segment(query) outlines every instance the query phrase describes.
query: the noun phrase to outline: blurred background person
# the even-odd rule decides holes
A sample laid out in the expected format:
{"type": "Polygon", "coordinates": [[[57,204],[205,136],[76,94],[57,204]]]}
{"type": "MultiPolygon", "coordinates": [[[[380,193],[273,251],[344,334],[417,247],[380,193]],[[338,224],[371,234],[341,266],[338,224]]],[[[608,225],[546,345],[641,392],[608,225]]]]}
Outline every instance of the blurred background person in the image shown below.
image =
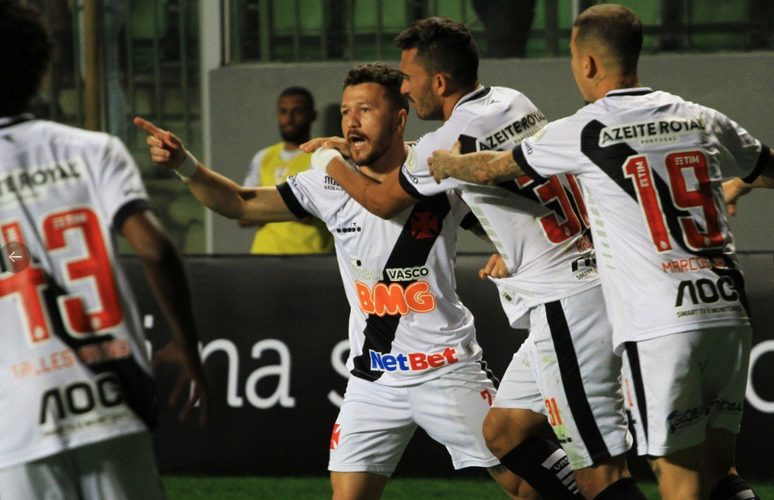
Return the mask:
{"type": "MultiPolygon", "coordinates": [[[[285,182],[288,176],[297,174],[310,168],[311,154],[302,152],[299,146],[310,139],[311,124],[317,119],[313,95],[304,87],[288,87],[281,92],[277,102],[277,117],[282,141],[258,151],[252,160],[243,187],[273,186],[285,182]]],[[[333,251],[333,239],[325,226],[319,219],[312,218],[305,222],[287,222],[263,224],[254,221],[238,220],[240,227],[258,227],[251,249],[252,254],[306,254],[327,253],[333,251]]]]}

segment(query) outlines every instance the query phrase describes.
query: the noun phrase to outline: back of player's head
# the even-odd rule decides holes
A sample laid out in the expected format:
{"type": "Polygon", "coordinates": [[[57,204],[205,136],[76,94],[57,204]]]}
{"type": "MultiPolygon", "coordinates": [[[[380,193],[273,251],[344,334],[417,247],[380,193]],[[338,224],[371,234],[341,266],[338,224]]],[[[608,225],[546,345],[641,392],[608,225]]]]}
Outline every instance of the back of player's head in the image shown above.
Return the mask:
{"type": "Polygon", "coordinates": [[[586,50],[595,50],[603,57],[607,56],[611,65],[615,65],[623,75],[632,75],[637,73],[637,65],[643,42],[643,32],[641,22],[635,13],[621,5],[613,4],[599,4],[591,7],[578,16],[573,25],[577,28],[576,40],[576,46],[586,50]]]}
{"type": "Polygon", "coordinates": [[[402,74],[395,68],[380,62],[375,62],[356,66],[350,69],[343,82],[343,88],[354,86],[366,83],[376,83],[383,87],[385,96],[390,102],[396,110],[402,109],[408,112],[409,106],[407,98],[400,91],[403,80],[402,74]]]}
{"type": "Polygon", "coordinates": [[[305,98],[308,105],[308,110],[314,110],[315,106],[314,98],[310,91],[304,87],[296,86],[291,86],[283,90],[278,97],[278,99],[287,96],[296,96],[305,98]]]}
{"type": "Polygon", "coordinates": [[[395,44],[403,51],[416,48],[418,59],[429,73],[433,74],[442,73],[447,74],[463,88],[471,87],[477,83],[478,79],[479,54],[477,45],[471,34],[464,25],[446,18],[432,17],[415,22],[411,26],[396,37],[395,44]]]}
{"type": "Polygon", "coordinates": [[[37,92],[47,69],[51,57],[52,47],[48,31],[43,23],[40,13],[35,9],[22,5],[19,0],[0,0],[0,70],[3,75],[0,79],[0,116],[10,116],[22,113],[27,110],[31,100],[37,92]]]}

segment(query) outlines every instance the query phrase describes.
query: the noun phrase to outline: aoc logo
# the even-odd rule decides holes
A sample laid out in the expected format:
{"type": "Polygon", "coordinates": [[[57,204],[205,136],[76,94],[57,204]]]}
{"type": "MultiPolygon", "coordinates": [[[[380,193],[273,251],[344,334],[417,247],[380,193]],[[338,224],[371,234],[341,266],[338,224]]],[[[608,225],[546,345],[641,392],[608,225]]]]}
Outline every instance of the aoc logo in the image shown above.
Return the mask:
{"type": "Polygon", "coordinates": [[[413,353],[393,355],[370,350],[371,370],[392,372],[393,371],[422,371],[441,367],[447,365],[453,364],[458,362],[456,349],[452,348],[447,348],[441,353],[426,354],[424,353],[413,353]]]}

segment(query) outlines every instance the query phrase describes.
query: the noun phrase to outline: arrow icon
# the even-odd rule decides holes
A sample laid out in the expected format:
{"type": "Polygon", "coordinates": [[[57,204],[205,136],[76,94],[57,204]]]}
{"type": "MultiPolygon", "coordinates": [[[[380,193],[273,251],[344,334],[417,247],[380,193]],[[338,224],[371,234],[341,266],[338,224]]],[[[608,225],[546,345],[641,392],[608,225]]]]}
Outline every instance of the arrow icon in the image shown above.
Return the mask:
{"type": "Polygon", "coordinates": [[[9,259],[13,262],[15,263],[17,259],[21,259],[22,257],[23,256],[16,255],[15,252],[13,252],[9,255],[9,259]]]}

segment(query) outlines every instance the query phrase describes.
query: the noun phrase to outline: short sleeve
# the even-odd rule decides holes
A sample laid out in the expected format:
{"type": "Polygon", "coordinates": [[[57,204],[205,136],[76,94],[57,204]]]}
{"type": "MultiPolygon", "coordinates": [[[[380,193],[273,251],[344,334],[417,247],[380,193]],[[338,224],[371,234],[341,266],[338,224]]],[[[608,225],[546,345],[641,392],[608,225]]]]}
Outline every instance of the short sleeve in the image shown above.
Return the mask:
{"type": "Polygon", "coordinates": [[[739,177],[748,182],[754,181],[758,176],[766,164],[771,153],[769,148],[753,137],[742,127],[723,114],[713,109],[704,107],[703,113],[709,122],[709,126],[716,137],[723,151],[728,153],[734,160],[721,162],[722,175],[739,177]]]}
{"type": "Polygon", "coordinates": [[[259,187],[261,186],[260,173],[260,166],[264,157],[266,149],[261,149],[252,159],[246,176],[243,183],[243,187],[252,188],[259,187]]]}
{"type": "Polygon", "coordinates": [[[574,130],[568,119],[564,119],[548,124],[542,129],[513,148],[512,154],[515,161],[529,177],[539,182],[544,182],[553,175],[569,173],[579,173],[581,162],[580,132],[574,130]]]}
{"type": "Polygon", "coordinates": [[[122,142],[117,137],[109,137],[101,164],[96,166],[97,176],[97,189],[100,202],[107,220],[111,222],[113,229],[120,232],[124,222],[133,214],[151,208],[149,200],[138,169],[133,159],[122,142]]]}
{"type": "Polygon", "coordinates": [[[409,154],[401,169],[400,184],[407,193],[417,199],[421,199],[432,196],[448,190],[460,187],[463,183],[456,179],[450,178],[442,180],[440,184],[436,183],[432,175],[427,161],[436,150],[447,150],[451,149],[463,129],[450,121],[445,124],[439,129],[422,137],[414,146],[409,148],[409,154]]]}
{"type": "Polygon", "coordinates": [[[293,214],[300,219],[312,215],[326,222],[335,212],[346,195],[330,176],[316,170],[308,170],[295,175],[289,176],[285,182],[276,186],[285,203],[293,214]]]}

